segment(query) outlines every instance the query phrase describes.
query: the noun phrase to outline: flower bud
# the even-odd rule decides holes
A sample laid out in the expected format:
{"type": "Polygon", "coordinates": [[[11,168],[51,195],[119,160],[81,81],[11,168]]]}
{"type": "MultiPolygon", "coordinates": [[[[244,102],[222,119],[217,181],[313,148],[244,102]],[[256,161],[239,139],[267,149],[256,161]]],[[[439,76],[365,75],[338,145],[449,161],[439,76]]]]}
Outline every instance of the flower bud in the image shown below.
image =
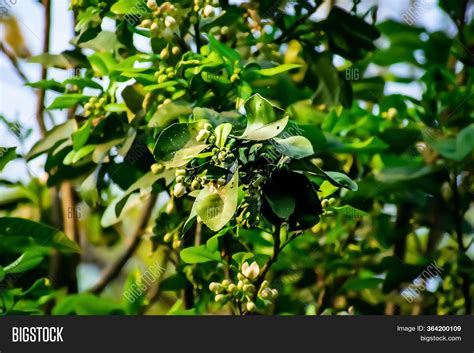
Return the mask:
{"type": "Polygon", "coordinates": [[[173,191],[174,196],[178,198],[182,197],[183,196],[185,192],[185,188],[183,184],[181,183],[177,183],[174,188],[173,191]]]}
{"type": "Polygon", "coordinates": [[[153,32],[157,32],[159,28],[158,23],[154,22],[150,25],[150,30],[153,32]]]}
{"type": "Polygon", "coordinates": [[[237,288],[238,287],[234,284],[232,283],[228,286],[227,290],[229,293],[233,293],[237,288]]]}
{"type": "Polygon", "coordinates": [[[153,174],[158,174],[162,172],[164,168],[162,164],[160,163],[156,163],[151,166],[151,170],[153,174]]]}
{"type": "Polygon", "coordinates": [[[155,0],[148,0],[147,3],[147,7],[152,10],[156,10],[157,9],[157,5],[155,0]]]}
{"type": "Polygon", "coordinates": [[[244,280],[245,278],[245,276],[243,274],[239,273],[237,275],[238,280],[244,280]]]}
{"type": "Polygon", "coordinates": [[[244,285],[244,282],[241,280],[240,279],[237,285],[237,289],[239,290],[242,290],[244,285]]]}
{"type": "Polygon", "coordinates": [[[225,26],[223,26],[222,28],[221,26],[220,32],[223,36],[224,35],[228,34],[229,30],[229,27],[225,26]]]}
{"type": "Polygon", "coordinates": [[[267,288],[269,286],[269,282],[266,280],[264,280],[261,285],[262,290],[263,288],[267,288]]]}
{"type": "Polygon", "coordinates": [[[252,312],[255,311],[256,307],[255,303],[251,301],[246,303],[246,308],[248,312],[252,312]]]}
{"type": "Polygon", "coordinates": [[[166,48],[165,48],[159,53],[160,57],[162,60],[166,60],[169,56],[169,50],[166,48]]]}
{"type": "Polygon", "coordinates": [[[174,240],[172,244],[173,249],[178,249],[181,245],[181,240],[174,240]]]}
{"type": "Polygon", "coordinates": [[[221,178],[220,177],[217,181],[218,186],[222,186],[225,185],[226,181],[225,179],[221,178]]]}
{"type": "Polygon", "coordinates": [[[165,19],[164,24],[165,22],[165,26],[169,28],[175,25],[176,23],[176,21],[174,17],[170,16],[166,16],[165,19]]]}
{"type": "Polygon", "coordinates": [[[217,294],[215,297],[215,301],[218,302],[220,302],[225,300],[225,296],[222,294],[217,294]]]}
{"type": "Polygon", "coordinates": [[[210,144],[214,144],[216,140],[216,137],[213,135],[211,135],[208,140],[208,141],[210,144]]]}
{"type": "Polygon", "coordinates": [[[329,200],[329,204],[330,206],[334,204],[336,202],[335,198],[330,198],[329,200]]]}
{"type": "Polygon", "coordinates": [[[243,291],[247,293],[252,293],[254,291],[255,287],[251,284],[247,284],[243,286],[243,291]]]}
{"type": "Polygon", "coordinates": [[[196,179],[194,179],[191,184],[191,188],[192,190],[196,190],[201,186],[200,182],[196,179]]]}
{"type": "Polygon", "coordinates": [[[186,173],[185,169],[176,169],[175,174],[176,176],[183,175],[183,177],[186,173]]]}
{"type": "Polygon", "coordinates": [[[152,21],[148,19],[146,19],[142,21],[140,26],[146,28],[150,28],[150,27],[152,23],[152,21]]]}
{"type": "Polygon", "coordinates": [[[174,55],[178,55],[181,51],[180,47],[176,46],[175,45],[172,49],[172,54],[174,55]]]}
{"type": "Polygon", "coordinates": [[[223,288],[227,288],[230,284],[230,281],[226,279],[222,281],[222,286],[223,288]]]}
{"type": "Polygon", "coordinates": [[[322,209],[323,208],[327,208],[329,205],[329,201],[327,199],[323,199],[321,202],[322,209]]]}
{"type": "Polygon", "coordinates": [[[270,290],[272,291],[272,296],[273,298],[277,298],[279,294],[277,290],[275,289],[270,290]]]}
{"type": "Polygon", "coordinates": [[[171,233],[166,233],[163,238],[163,241],[167,243],[171,241],[173,236],[173,234],[171,233]]]}
{"type": "Polygon", "coordinates": [[[273,297],[272,290],[269,288],[264,288],[261,292],[261,297],[264,299],[271,299],[273,297]]]}
{"type": "Polygon", "coordinates": [[[209,290],[212,292],[218,292],[220,289],[220,284],[216,282],[211,282],[209,286],[209,290]]]}

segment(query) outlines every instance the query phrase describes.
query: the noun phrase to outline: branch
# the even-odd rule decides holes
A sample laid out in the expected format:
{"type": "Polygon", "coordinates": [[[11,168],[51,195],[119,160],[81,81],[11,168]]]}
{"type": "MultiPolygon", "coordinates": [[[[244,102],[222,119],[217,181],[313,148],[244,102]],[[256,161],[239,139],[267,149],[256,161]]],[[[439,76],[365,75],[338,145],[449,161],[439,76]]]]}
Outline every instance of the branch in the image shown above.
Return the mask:
{"type": "Polygon", "coordinates": [[[157,196],[153,193],[145,206],[140,218],[137,228],[132,236],[131,242],[122,255],[118,258],[116,262],[109,267],[103,274],[102,277],[94,287],[90,289],[90,292],[94,294],[100,294],[108,285],[112,281],[117,278],[124,266],[135,252],[140,244],[141,243],[143,231],[146,227],[152,214],[153,208],[156,202],[157,196]]]}
{"type": "MultiPolygon", "coordinates": [[[[456,177],[457,173],[454,173],[452,177],[452,187],[454,207],[454,216],[456,236],[458,247],[459,256],[464,255],[468,248],[466,248],[463,242],[462,218],[461,211],[461,205],[459,191],[457,186],[456,177]]],[[[470,315],[472,311],[472,300],[470,290],[470,279],[468,274],[461,272],[460,276],[463,282],[462,285],[462,289],[464,300],[465,314],[470,315]]]]}
{"type": "Polygon", "coordinates": [[[4,47],[3,43],[0,43],[0,51],[4,53],[7,58],[8,58],[16,72],[25,83],[29,81],[28,80],[25,74],[24,74],[19,66],[18,61],[14,54],[8,50],[4,47]]]}
{"type": "Polygon", "coordinates": [[[317,6],[310,9],[307,14],[303,15],[302,17],[298,19],[286,30],[278,37],[275,39],[275,43],[278,44],[282,44],[288,36],[292,34],[300,24],[305,22],[308,18],[309,19],[314,12],[317,8],[317,6]]]}
{"type": "Polygon", "coordinates": [[[273,250],[273,254],[264,266],[255,284],[255,288],[256,288],[255,292],[253,296],[253,301],[257,300],[258,293],[267,273],[270,268],[277,260],[280,252],[282,248],[280,248],[280,239],[281,227],[281,223],[275,224],[275,231],[273,235],[274,243],[273,250]]]}
{"type": "MultiPolygon", "coordinates": [[[[44,35],[43,48],[42,53],[49,53],[50,43],[51,15],[51,0],[43,0],[44,12],[45,10],[44,18],[45,22],[44,29],[44,35]]],[[[39,89],[38,94],[36,114],[36,118],[41,135],[44,136],[46,133],[46,129],[43,117],[44,112],[45,108],[44,106],[45,94],[45,89],[39,89]]],[[[45,80],[47,77],[48,69],[43,63],[41,73],[41,80],[45,80]]]]}

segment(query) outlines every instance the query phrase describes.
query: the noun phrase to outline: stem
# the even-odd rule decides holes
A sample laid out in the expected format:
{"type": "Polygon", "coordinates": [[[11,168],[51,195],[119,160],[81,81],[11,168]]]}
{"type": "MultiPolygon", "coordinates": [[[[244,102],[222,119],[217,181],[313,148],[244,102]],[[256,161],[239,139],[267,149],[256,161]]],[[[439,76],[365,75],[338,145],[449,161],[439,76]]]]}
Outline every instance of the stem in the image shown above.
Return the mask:
{"type": "Polygon", "coordinates": [[[26,76],[22,71],[19,66],[18,61],[13,53],[12,53],[6,49],[2,43],[0,43],[0,51],[4,53],[7,58],[8,58],[16,72],[25,83],[29,81],[28,80],[26,76]]]}
{"type": "Polygon", "coordinates": [[[94,287],[90,289],[90,292],[94,294],[100,294],[107,286],[113,280],[119,275],[124,266],[135,252],[140,244],[142,239],[143,231],[148,224],[157,198],[156,194],[152,194],[145,207],[141,215],[137,228],[132,236],[131,242],[122,255],[118,258],[116,262],[109,267],[104,273],[102,277],[94,287]]]}
{"type": "Polygon", "coordinates": [[[196,45],[196,51],[199,55],[200,52],[201,44],[200,32],[199,25],[199,16],[196,24],[194,24],[195,37],[196,45]]]}
{"type": "Polygon", "coordinates": [[[272,265],[277,261],[280,250],[281,252],[280,243],[281,223],[275,224],[275,231],[273,235],[274,243],[273,250],[273,254],[264,266],[259,277],[258,278],[255,284],[255,288],[256,288],[255,292],[253,296],[253,301],[257,300],[258,293],[267,273],[272,265]]]}
{"type": "MultiPolygon", "coordinates": [[[[454,207],[454,218],[455,222],[456,238],[458,246],[459,256],[465,255],[467,249],[464,245],[463,240],[461,205],[459,191],[457,185],[456,178],[457,172],[452,177],[452,187],[454,207]]],[[[472,300],[470,290],[470,279],[468,274],[461,272],[460,276],[462,280],[462,289],[464,300],[465,314],[470,315],[472,311],[472,300]]]]}
{"type": "MultiPolygon", "coordinates": [[[[44,35],[43,48],[42,53],[49,53],[50,43],[51,15],[51,0],[43,0],[44,12],[45,10],[44,17],[45,24],[44,27],[44,35]]],[[[38,94],[36,114],[36,119],[42,136],[46,135],[46,129],[43,117],[44,112],[45,108],[44,106],[45,94],[45,89],[39,89],[38,94]]],[[[47,77],[48,71],[47,67],[43,63],[41,71],[41,80],[45,80],[47,77]]]]}

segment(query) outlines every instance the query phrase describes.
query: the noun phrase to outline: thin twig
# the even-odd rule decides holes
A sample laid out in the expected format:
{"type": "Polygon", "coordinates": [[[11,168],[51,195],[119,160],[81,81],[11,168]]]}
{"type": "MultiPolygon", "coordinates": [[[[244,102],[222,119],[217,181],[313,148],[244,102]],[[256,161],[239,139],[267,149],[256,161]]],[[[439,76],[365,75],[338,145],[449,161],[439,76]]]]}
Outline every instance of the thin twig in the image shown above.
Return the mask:
{"type": "Polygon", "coordinates": [[[96,294],[100,294],[108,285],[112,281],[119,276],[122,269],[135,252],[140,244],[142,239],[143,231],[147,226],[153,210],[157,198],[156,194],[152,194],[145,207],[142,213],[136,229],[129,245],[124,252],[103,274],[101,278],[94,287],[90,289],[90,292],[96,294]]]}
{"type": "Polygon", "coordinates": [[[15,55],[6,48],[4,47],[3,43],[0,43],[0,51],[4,53],[7,58],[8,58],[16,72],[25,83],[28,82],[28,79],[19,66],[18,61],[15,55]]]}

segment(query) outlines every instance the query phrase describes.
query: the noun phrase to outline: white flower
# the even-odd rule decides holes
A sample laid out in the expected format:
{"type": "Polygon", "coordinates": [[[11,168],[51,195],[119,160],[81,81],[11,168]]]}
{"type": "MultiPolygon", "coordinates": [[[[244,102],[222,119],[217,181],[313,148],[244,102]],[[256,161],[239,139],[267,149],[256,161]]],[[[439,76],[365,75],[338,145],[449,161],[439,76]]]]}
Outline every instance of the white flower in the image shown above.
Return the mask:
{"type": "Polygon", "coordinates": [[[209,5],[206,5],[203,11],[204,18],[205,17],[213,16],[214,14],[214,7],[208,4],[209,5]]]}
{"type": "Polygon", "coordinates": [[[254,261],[250,266],[246,261],[242,266],[242,274],[249,279],[253,281],[254,280],[257,278],[260,272],[260,269],[258,264],[254,261]]]}

